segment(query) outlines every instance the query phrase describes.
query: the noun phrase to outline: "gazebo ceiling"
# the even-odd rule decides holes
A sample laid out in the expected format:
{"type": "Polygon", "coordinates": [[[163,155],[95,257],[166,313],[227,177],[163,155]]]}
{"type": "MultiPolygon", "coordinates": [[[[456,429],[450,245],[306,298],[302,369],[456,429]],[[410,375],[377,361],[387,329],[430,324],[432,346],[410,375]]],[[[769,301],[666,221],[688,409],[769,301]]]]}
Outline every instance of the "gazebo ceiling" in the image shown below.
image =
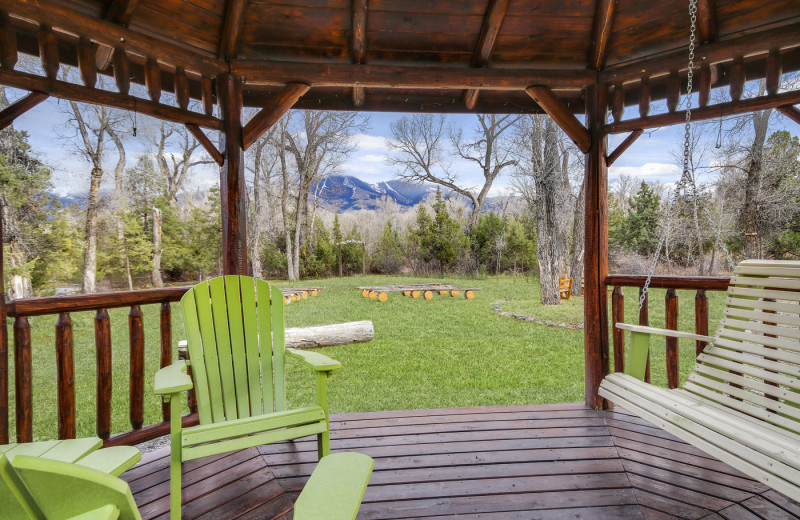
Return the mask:
{"type": "MultiPolygon", "coordinates": [[[[581,88],[596,81],[624,84],[627,105],[639,102],[636,91],[643,75],[649,78],[651,99],[665,98],[668,72],[686,70],[689,29],[689,0],[435,0],[279,0],[0,0],[0,9],[10,14],[21,52],[39,54],[39,24],[51,25],[58,37],[61,63],[77,64],[77,39],[81,35],[98,45],[98,68],[112,75],[111,46],[124,48],[130,62],[131,81],[145,84],[145,61],[157,60],[164,90],[174,90],[173,72],[176,66],[186,69],[191,97],[201,98],[200,78],[230,71],[243,77],[245,106],[261,106],[290,82],[306,83],[312,87],[295,106],[301,108],[452,112],[534,112],[540,109],[524,90],[529,85],[547,85],[576,113],[584,111],[581,88]]],[[[742,57],[748,79],[764,76],[767,51],[779,49],[784,72],[800,69],[800,3],[796,0],[698,0],[698,63],[715,63],[715,86],[727,84],[731,60],[742,57]]]]}

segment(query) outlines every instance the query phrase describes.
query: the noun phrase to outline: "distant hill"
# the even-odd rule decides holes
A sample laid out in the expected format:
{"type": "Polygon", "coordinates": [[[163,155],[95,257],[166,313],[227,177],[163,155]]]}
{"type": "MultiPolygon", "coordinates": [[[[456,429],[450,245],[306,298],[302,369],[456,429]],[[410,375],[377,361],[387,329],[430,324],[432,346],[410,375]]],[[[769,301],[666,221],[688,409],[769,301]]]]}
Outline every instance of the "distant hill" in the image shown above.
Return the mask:
{"type": "Polygon", "coordinates": [[[436,185],[426,184],[419,185],[401,180],[384,181],[373,184],[367,183],[355,177],[340,175],[333,175],[320,180],[317,186],[320,198],[334,210],[343,211],[361,209],[378,209],[381,200],[387,198],[404,207],[411,207],[417,204],[430,194],[436,192],[436,185]]]}

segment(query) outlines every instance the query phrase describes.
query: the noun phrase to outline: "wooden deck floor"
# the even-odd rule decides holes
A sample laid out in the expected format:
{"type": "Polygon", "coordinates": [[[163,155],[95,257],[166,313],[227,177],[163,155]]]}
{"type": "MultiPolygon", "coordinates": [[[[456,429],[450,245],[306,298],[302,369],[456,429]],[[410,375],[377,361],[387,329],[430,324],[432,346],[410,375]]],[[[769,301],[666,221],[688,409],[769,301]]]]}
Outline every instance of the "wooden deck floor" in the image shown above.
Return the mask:
{"type": "MultiPolygon", "coordinates": [[[[624,411],[595,412],[573,403],[541,406],[468,408],[344,414],[333,417],[333,450],[356,450],[376,458],[375,469],[358,519],[390,519],[423,518],[430,520],[459,518],[502,519],[666,519],[670,518],[715,519],[777,519],[800,518],[800,504],[755,481],[624,411]]],[[[193,461],[184,465],[184,518],[252,519],[291,518],[291,502],[302,488],[316,461],[316,442],[309,438],[193,461]]],[[[168,503],[168,452],[162,451],[150,455],[126,474],[144,518],[166,518],[168,503]]]]}

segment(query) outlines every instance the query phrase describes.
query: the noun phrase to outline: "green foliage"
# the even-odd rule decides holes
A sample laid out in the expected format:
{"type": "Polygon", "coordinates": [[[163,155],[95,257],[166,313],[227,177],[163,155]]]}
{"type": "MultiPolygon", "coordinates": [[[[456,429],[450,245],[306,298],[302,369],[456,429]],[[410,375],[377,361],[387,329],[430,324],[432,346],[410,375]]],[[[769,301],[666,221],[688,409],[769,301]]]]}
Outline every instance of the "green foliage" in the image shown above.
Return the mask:
{"type": "Polygon", "coordinates": [[[404,262],[404,258],[400,235],[397,230],[392,227],[391,222],[387,222],[382,235],[377,244],[372,259],[372,265],[380,272],[386,274],[395,274],[399,272],[402,267],[404,262]]]}
{"type": "Polygon", "coordinates": [[[534,230],[534,227],[522,219],[509,219],[507,226],[507,237],[504,252],[502,265],[503,269],[510,269],[514,272],[528,270],[533,270],[537,268],[536,245],[535,240],[526,231],[526,229],[534,230]]]}
{"type": "Polygon", "coordinates": [[[467,245],[468,239],[462,231],[459,223],[450,216],[440,190],[437,189],[435,201],[433,206],[434,214],[433,219],[427,216],[427,212],[419,211],[417,222],[417,231],[419,235],[421,253],[425,261],[437,260],[439,264],[441,275],[445,272],[467,245]],[[427,229],[423,226],[427,225],[427,229]]]}
{"type": "MultiPolygon", "coordinates": [[[[361,273],[363,268],[363,244],[355,242],[343,244],[341,248],[342,254],[342,260],[343,274],[350,274],[361,273]]],[[[348,232],[344,238],[344,241],[352,240],[354,241],[363,242],[363,236],[355,224],[348,232]]]]}
{"type": "MultiPolygon", "coordinates": [[[[321,219],[317,216],[315,219],[310,242],[303,247],[300,253],[301,263],[300,268],[301,276],[305,278],[316,278],[332,275],[338,263],[338,252],[337,247],[331,240],[331,235],[325,227],[321,219]]],[[[283,255],[283,260],[285,265],[285,255],[283,255]]]]}
{"type": "Polygon", "coordinates": [[[187,259],[187,269],[195,280],[201,280],[216,275],[221,272],[222,244],[222,236],[220,190],[218,186],[213,186],[209,191],[205,204],[191,207],[188,225],[187,242],[191,257],[187,259]]]}
{"type": "Polygon", "coordinates": [[[630,211],[627,219],[621,225],[622,244],[626,249],[647,256],[654,254],[658,244],[659,238],[658,234],[660,198],[650,187],[646,182],[642,181],[639,191],[632,197],[630,211]]]}
{"type": "Polygon", "coordinates": [[[502,261],[507,239],[507,222],[491,211],[489,214],[481,215],[477,224],[470,234],[470,241],[471,247],[475,260],[481,265],[486,265],[489,272],[497,273],[502,270],[502,261]]]}

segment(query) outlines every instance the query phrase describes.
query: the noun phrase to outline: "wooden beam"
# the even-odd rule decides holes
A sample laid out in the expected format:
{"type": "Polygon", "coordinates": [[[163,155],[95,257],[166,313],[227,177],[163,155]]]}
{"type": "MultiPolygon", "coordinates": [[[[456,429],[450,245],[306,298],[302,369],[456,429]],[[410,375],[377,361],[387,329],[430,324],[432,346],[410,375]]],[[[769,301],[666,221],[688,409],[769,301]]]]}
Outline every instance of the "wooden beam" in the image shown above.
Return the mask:
{"type": "Polygon", "coordinates": [[[203,127],[217,130],[221,128],[221,123],[219,119],[179,108],[152,102],[152,101],[132,96],[100,89],[96,89],[18,71],[0,70],[0,84],[20,89],[46,93],[54,97],[86,103],[96,104],[145,114],[156,118],[179,123],[193,123],[203,127]]]}
{"type": "Polygon", "coordinates": [[[246,231],[246,196],[244,162],[244,150],[242,140],[241,112],[242,108],[242,81],[236,75],[224,73],[217,77],[218,100],[220,112],[223,118],[222,147],[224,161],[220,171],[220,186],[223,253],[223,275],[246,275],[248,269],[246,231]]]}
{"type": "Polygon", "coordinates": [[[219,166],[223,166],[224,158],[222,154],[212,142],[202,129],[198,126],[194,124],[184,124],[187,129],[203,147],[209,154],[212,158],[219,166]]]}
{"type": "Polygon", "coordinates": [[[781,106],[777,108],[778,111],[787,117],[793,120],[795,123],[800,124],[800,109],[797,108],[791,105],[784,105],[786,106],[781,106]]]}
{"type": "Polygon", "coordinates": [[[523,90],[532,84],[547,86],[552,88],[577,90],[595,82],[597,73],[587,70],[540,69],[514,69],[472,68],[441,66],[364,65],[339,63],[270,62],[268,67],[261,61],[233,60],[230,65],[232,72],[246,78],[248,87],[259,86],[281,86],[295,82],[304,83],[312,87],[347,87],[429,89],[449,89],[462,90],[474,88],[494,90],[523,90]]]}
{"type": "Polygon", "coordinates": [[[47,78],[54,79],[57,77],[60,67],[60,59],[57,39],[51,27],[44,24],[40,26],[38,35],[39,47],[39,56],[42,68],[47,78]]]}
{"type": "Polygon", "coordinates": [[[590,67],[596,69],[603,69],[605,62],[605,57],[612,26],[615,3],[616,0],[598,0],[595,15],[593,33],[593,42],[590,59],[590,67]]]}
{"type": "MultiPolygon", "coordinates": [[[[695,54],[698,58],[694,65],[698,67],[704,64],[711,64],[729,61],[735,56],[750,56],[754,54],[766,53],[772,49],[779,49],[799,46],[797,34],[800,34],[800,22],[791,25],[754,32],[736,38],[699,45],[696,47],[695,54]]],[[[637,79],[644,73],[651,77],[668,73],[673,70],[685,71],[688,66],[686,49],[682,49],[677,51],[664,53],[646,58],[608,67],[598,73],[598,81],[604,83],[625,82],[637,79]]]]}
{"type": "MultiPolygon", "coordinates": [[[[364,64],[366,52],[366,28],[367,18],[368,0],[353,0],[352,5],[352,39],[351,43],[352,63],[357,64],[364,64]]],[[[353,100],[354,106],[359,107],[363,105],[366,97],[366,93],[363,87],[357,86],[353,88],[353,100]]]]}
{"type": "MultiPolygon", "coordinates": [[[[481,30],[476,47],[473,54],[472,61],[472,66],[478,68],[486,67],[489,64],[496,40],[506,16],[510,4],[510,0],[490,0],[483,21],[481,30]]],[[[473,110],[477,101],[479,93],[478,89],[469,89],[464,94],[464,98],[465,104],[468,110],[473,110]]]]}
{"type": "Polygon", "coordinates": [[[714,0],[697,0],[697,9],[696,13],[697,23],[696,27],[697,31],[697,43],[705,43],[713,41],[716,37],[716,21],[714,5],[714,0]]]}
{"type": "Polygon", "coordinates": [[[606,162],[606,166],[610,167],[639,137],[643,134],[643,130],[635,130],[628,135],[615,149],[612,153],[607,156],[606,162]]]}
{"type": "MultiPolygon", "coordinates": [[[[140,0],[113,0],[107,10],[103,19],[126,28],[130,24],[134,12],[138,6],[140,0]]],[[[97,45],[96,60],[99,70],[106,70],[111,63],[111,59],[113,52],[113,48],[106,45],[97,45]]]]}
{"type": "Polygon", "coordinates": [[[49,96],[46,94],[38,92],[31,92],[31,93],[13,103],[0,112],[0,130],[4,129],[13,123],[15,119],[47,99],[49,96]]]}
{"type": "Polygon", "coordinates": [[[540,86],[531,86],[525,90],[531,98],[534,99],[545,112],[552,117],[559,126],[578,147],[582,152],[586,153],[590,150],[591,139],[587,130],[569,110],[564,104],[548,87],[540,86]]]}
{"type": "Polygon", "coordinates": [[[309,86],[301,83],[290,83],[266,106],[245,125],[242,132],[244,149],[248,148],[267,130],[277,121],[309,90],[309,86]]]}
{"type": "Polygon", "coordinates": [[[83,84],[87,87],[94,88],[97,81],[97,76],[96,55],[94,47],[90,40],[82,36],[79,40],[77,48],[78,66],[83,84]]]}
{"type": "Polygon", "coordinates": [[[14,0],[0,0],[0,10],[6,10],[11,14],[43,24],[47,24],[90,39],[95,42],[115,48],[120,47],[131,53],[141,56],[154,58],[163,63],[183,66],[186,70],[213,75],[226,70],[226,65],[220,62],[213,56],[188,50],[184,46],[124,28],[116,24],[87,15],[77,9],[55,0],[28,0],[21,2],[14,0]]]}
{"type": "Polygon", "coordinates": [[[218,56],[219,60],[229,60],[235,57],[237,53],[239,36],[242,28],[247,0],[226,0],[225,15],[222,32],[219,45],[218,56]]]}
{"type": "Polygon", "coordinates": [[[12,24],[8,15],[5,11],[0,11],[0,63],[2,67],[10,70],[14,68],[18,59],[16,31],[12,24]]]}
{"type": "Polygon", "coordinates": [[[586,88],[586,116],[589,128],[590,146],[585,162],[585,256],[584,269],[585,303],[584,338],[585,346],[585,402],[590,408],[601,409],[607,404],[598,394],[599,385],[609,370],[609,344],[607,306],[608,297],[604,281],[608,273],[608,175],[606,162],[607,142],[604,125],[607,120],[607,85],[594,85],[586,88]]]}
{"type": "MultiPolygon", "coordinates": [[[[691,115],[692,121],[699,121],[746,113],[800,103],[800,90],[776,94],[772,96],[764,96],[737,101],[726,102],[693,109],[691,115]]],[[[639,129],[643,130],[673,125],[685,122],[685,112],[673,112],[617,122],[606,125],[606,131],[611,134],[630,132],[639,129]]]]}
{"type": "Polygon", "coordinates": [[[767,60],[765,78],[767,94],[773,95],[778,93],[782,74],[782,62],[780,53],[777,49],[773,49],[769,52],[767,60]]]}

